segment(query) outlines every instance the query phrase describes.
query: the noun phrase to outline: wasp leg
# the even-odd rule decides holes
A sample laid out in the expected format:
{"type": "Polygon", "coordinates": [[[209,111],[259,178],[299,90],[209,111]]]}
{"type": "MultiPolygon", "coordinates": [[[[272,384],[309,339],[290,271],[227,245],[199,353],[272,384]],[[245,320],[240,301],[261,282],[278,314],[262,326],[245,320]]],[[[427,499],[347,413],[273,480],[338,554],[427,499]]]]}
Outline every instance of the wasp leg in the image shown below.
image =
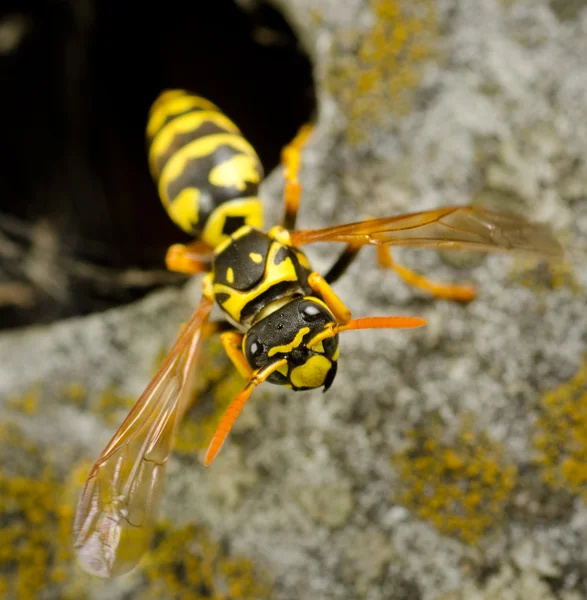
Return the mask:
{"type": "Polygon", "coordinates": [[[284,169],[285,184],[284,191],[284,195],[285,213],[283,223],[284,228],[291,230],[295,229],[296,220],[299,206],[299,202],[302,189],[297,177],[300,165],[300,157],[301,151],[312,130],[312,126],[308,124],[302,126],[294,139],[282,150],[281,159],[284,169]]]}
{"type": "Polygon", "coordinates": [[[253,374],[253,371],[249,365],[242,351],[242,345],[243,335],[235,331],[226,331],[221,334],[220,338],[226,353],[232,362],[244,379],[250,380],[253,374]]]}
{"type": "Polygon", "coordinates": [[[204,272],[209,270],[211,261],[212,251],[208,245],[198,240],[185,245],[181,244],[174,244],[168,250],[166,256],[166,265],[168,270],[188,274],[195,274],[204,272]]]}
{"type": "Polygon", "coordinates": [[[325,279],[318,272],[312,272],[308,278],[308,283],[314,292],[322,298],[332,313],[339,323],[348,323],[352,318],[351,312],[333,290],[325,279]]]}
{"type": "Polygon", "coordinates": [[[325,280],[329,285],[335,282],[345,273],[356,257],[361,247],[349,243],[324,277],[325,280]]]}
{"type": "Polygon", "coordinates": [[[399,264],[395,263],[392,257],[391,252],[388,246],[378,246],[377,249],[379,265],[392,270],[406,283],[428,292],[434,296],[440,298],[468,302],[472,300],[476,297],[476,292],[474,287],[470,285],[445,284],[432,281],[399,264]]]}

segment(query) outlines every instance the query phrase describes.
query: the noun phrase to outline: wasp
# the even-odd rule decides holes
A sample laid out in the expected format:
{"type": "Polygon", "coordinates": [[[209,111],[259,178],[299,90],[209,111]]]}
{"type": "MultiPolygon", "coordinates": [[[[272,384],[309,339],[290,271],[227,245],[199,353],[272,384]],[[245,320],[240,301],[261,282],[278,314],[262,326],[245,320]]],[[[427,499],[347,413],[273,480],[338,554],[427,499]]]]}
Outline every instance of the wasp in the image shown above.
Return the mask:
{"type": "Polygon", "coordinates": [[[74,521],[74,545],[80,565],[91,574],[105,578],[120,575],[134,568],[148,549],[176,429],[190,401],[190,382],[203,338],[218,332],[226,353],[246,382],[241,392],[229,404],[207,449],[204,463],[209,466],[225,442],[234,423],[254,389],[265,381],[300,391],[332,386],[339,360],[339,334],[352,330],[417,328],[426,324],[423,318],[404,316],[372,316],[355,319],[331,286],[344,273],[364,245],[375,245],[380,266],[393,271],[403,280],[437,297],[467,302],[475,298],[473,286],[436,283],[393,261],[391,246],[401,246],[459,250],[518,252],[549,260],[561,260],[562,247],[544,224],[532,223],[514,213],[493,211],[476,205],[454,206],[316,229],[295,229],[301,191],[298,175],[303,145],[311,134],[311,125],[304,125],[282,153],[284,176],[284,214],[282,223],[263,231],[262,205],[257,194],[264,175],[259,156],[234,123],[214,103],[184,90],[173,89],[162,92],[149,110],[146,132],[149,168],[164,208],[171,219],[194,239],[191,243],[171,245],[166,256],[167,269],[191,275],[202,274],[202,297],[160,368],[91,468],[80,497],[74,521]],[[344,243],[341,253],[325,276],[313,270],[302,246],[319,242],[344,243]],[[209,318],[215,304],[224,318],[217,322],[209,318]]]}

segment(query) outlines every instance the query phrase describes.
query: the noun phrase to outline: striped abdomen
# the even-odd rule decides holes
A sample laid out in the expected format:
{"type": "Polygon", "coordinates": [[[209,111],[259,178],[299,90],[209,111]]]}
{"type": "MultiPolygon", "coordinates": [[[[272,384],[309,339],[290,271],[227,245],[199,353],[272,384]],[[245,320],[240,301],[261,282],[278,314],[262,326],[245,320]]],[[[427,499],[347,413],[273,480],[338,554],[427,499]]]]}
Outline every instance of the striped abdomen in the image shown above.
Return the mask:
{"type": "Polygon", "coordinates": [[[181,90],[169,90],[162,93],[151,107],[147,128],[147,139],[150,171],[157,186],[162,203],[172,220],[183,230],[215,247],[241,226],[262,227],[262,208],[257,196],[258,187],[263,175],[263,168],[255,150],[244,138],[234,123],[209,101],[181,90]]]}

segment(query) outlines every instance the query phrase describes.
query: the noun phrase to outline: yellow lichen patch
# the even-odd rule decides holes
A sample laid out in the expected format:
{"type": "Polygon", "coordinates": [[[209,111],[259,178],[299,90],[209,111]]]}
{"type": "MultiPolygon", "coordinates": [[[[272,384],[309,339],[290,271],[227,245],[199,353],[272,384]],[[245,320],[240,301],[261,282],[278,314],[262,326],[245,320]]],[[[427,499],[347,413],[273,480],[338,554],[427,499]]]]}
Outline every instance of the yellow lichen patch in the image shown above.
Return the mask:
{"type": "Polygon", "coordinates": [[[349,121],[347,132],[350,143],[361,141],[368,129],[381,124],[390,114],[403,115],[411,110],[414,92],[420,83],[424,63],[432,56],[438,29],[435,1],[431,0],[371,0],[371,8],[373,15],[373,25],[368,32],[356,31],[343,31],[338,34],[332,49],[332,66],[326,82],[330,92],[337,97],[349,121]]]}
{"type": "Polygon", "coordinates": [[[564,262],[557,264],[537,263],[536,260],[524,258],[516,258],[511,264],[510,273],[509,273],[511,280],[520,285],[530,288],[538,293],[550,293],[553,289],[566,288],[570,289],[575,294],[579,294],[583,292],[583,288],[577,280],[570,264],[564,262]]]}
{"type": "Polygon", "coordinates": [[[534,444],[538,452],[537,461],[543,468],[544,481],[554,489],[565,489],[580,496],[587,501],[587,359],[575,376],[565,383],[544,395],[542,399],[542,413],[537,422],[534,444]]]}
{"type": "MultiPolygon", "coordinates": [[[[72,526],[75,508],[80,490],[91,466],[91,460],[84,459],[71,467],[65,477],[59,475],[47,458],[47,452],[13,425],[3,423],[0,430],[0,598],[17,598],[21,600],[35,600],[41,597],[75,600],[90,597],[93,591],[103,590],[104,582],[83,572],[76,562],[72,545],[72,526]]],[[[179,528],[165,523],[157,527],[152,546],[126,588],[128,597],[146,599],[165,598],[187,600],[269,599],[271,587],[266,573],[246,557],[234,555],[222,544],[210,538],[205,529],[192,524],[179,528]]]]}
{"type": "Polygon", "coordinates": [[[443,534],[453,536],[468,544],[475,544],[483,534],[496,528],[503,519],[503,513],[517,479],[517,468],[505,460],[502,448],[484,432],[477,430],[472,418],[465,416],[456,437],[451,443],[442,441],[444,431],[442,426],[436,422],[414,430],[410,435],[412,442],[412,448],[393,457],[393,464],[397,468],[401,483],[394,500],[406,506],[420,518],[431,522],[443,534]]]}
{"type": "Polygon", "coordinates": [[[113,387],[110,387],[105,390],[99,398],[96,406],[94,410],[100,415],[107,424],[114,425],[121,423],[121,413],[133,406],[137,399],[133,396],[122,394],[113,387]]]}
{"type": "Polygon", "coordinates": [[[227,552],[225,546],[210,538],[205,529],[191,524],[180,529],[176,529],[167,524],[160,524],[155,536],[157,542],[154,548],[145,559],[141,569],[147,581],[147,587],[140,593],[140,597],[145,599],[174,598],[178,600],[263,600],[271,598],[271,589],[267,575],[246,557],[234,556],[227,552]]]}
{"type": "Polygon", "coordinates": [[[24,413],[27,415],[32,415],[36,413],[39,407],[40,390],[37,386],[22,396],[7,396],[7,402],[8,406],[24,413]]]}
{"type": "Polygon", "coordinates": [[[74,404],[83,405],[87,400],[88,395],[85,386],[81,383],[75,383],[71,384],[64,388],[62,397],[66,400],[74,404]]]}
{"type": "Polygon", "coordinates": [[[45,453],[41,452],[32,442],[12,428],[3,428],[3,434],[0,439],[0,514],[0,586],[7,598],[17,598],[24,600],[39,598],[40,589],[46,593],[59,587],[61,598],[72,598],[62,586],[71,577],[74,563],[71,547],[71,524],[73,517],[73,505],[63,502],[63,487],[50,465],[44,461],[45,453]],[[23,475],[21,465],[26,460],[35,475],[23,475]],[[8,455],[19,459],[11,461],[4,460],[8,455]]]}

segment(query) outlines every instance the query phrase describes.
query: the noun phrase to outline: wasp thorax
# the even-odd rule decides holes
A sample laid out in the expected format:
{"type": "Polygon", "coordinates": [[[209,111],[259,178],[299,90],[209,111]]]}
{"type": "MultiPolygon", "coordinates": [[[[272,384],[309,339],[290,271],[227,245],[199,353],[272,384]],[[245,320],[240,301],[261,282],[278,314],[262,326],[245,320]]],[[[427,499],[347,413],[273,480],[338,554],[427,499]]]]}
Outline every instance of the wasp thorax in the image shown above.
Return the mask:
{"type": "Polygon", "coordinates": [[[311,389],[324,386],[324,391],[330,387],[336,374],[338,353],[338,335],[324,339],[312,346],[311,341],[330,324],[336,320],[326,305],[319,299],[312,297],[298,297],[254,324],[245,336],[243,344],[246,358],[250,366],[254,369],[262,368],[282,358],[287,358],[287,363],[268,377],[267,381],[275,384],[291,386],[295,390],[311,389]]]}

